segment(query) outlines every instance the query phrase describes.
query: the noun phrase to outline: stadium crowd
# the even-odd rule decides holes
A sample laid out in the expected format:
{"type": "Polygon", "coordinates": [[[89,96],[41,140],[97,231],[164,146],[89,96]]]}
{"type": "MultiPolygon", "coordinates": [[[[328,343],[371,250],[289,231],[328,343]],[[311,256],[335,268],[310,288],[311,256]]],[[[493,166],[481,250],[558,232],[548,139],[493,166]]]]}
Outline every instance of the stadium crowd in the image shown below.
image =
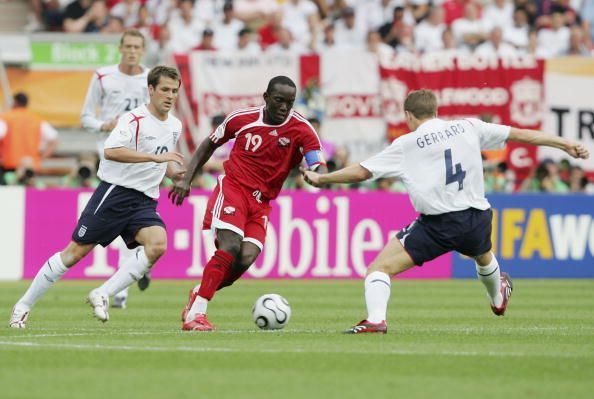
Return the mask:
{"type": "Polygon", "coordinates": [[[84,32],[121,33],[128,28],[138,28],[151,39],[148,48],[154,62],[172,53],[185,53],[192,49],[241,52],[256,54],[266,51],[274,54],[319,52],[331,48],[365,47],[378,52],[415,52],[446,51],[468,53],[508,55],[528,53],[545,58],[566,55],[592,55],[594,36],[594,2],[587,0],[283,0],[30,0],[32,11],[28,29],[80,33],[84,32]]]}
{"type": "MultiPolygon", "coordinates": [[[[32,12],[28,29],[78,33],[105,33],[118,34],[131,27],[139,29],[147,38],[145,64],[150,66],[169,59],[171,54],[187,52],[191,50],[241,52],[252,55],[264,53],[279,54],[287,53],[304,54],[336,48],[364,48],[380,55],[407,52],[420,53],[441,51],[506,56],[529,53],[544,58],[571,55],[594,56],[594,1],[588,0],[283,0],[101,0],[30,0],[32,12]]],[[[594,193],[594,182],[589,181],[583,170],[564,161],[558,163],[547,159],[533,169],[527,178],[520,181],[506,165],[504,153],[494,157],[484,154],[486,192],[545,192],[560,193],[577,192],[594,193]]],[[[29,143],[6,143],[2,138],[2,116],[0,116],[0,158],[11,150],[10,146],[19,146],[19,160],[1,166],[5,173],[0,173],[0,184],[46,187],[47,180],[36,178],[39,162],[50,155],[56,144],[56,136],[46,122],[35,119],[40,126],[28,124],[25,128],[43,133],[29,143]],[[40,143],[45,150],[39,152],[40,143]]],[[[98,158],[95,154],[80,154],[75,168],[58,182],[49,184],[67,187],[96,187],[98,158]]],[[[229,150],[222,147],[208,165],[197,186],[205,188],[213,188],[229,150]]],[[[349,165],[349,152],[335,144],[323,141],[330,171],[349,165]]],[[[371,189],[404,192],[402,182],[390,179],[382,179],[356,188],[363,190],[371,189]]],[[[304,88],[297,105],[312,111],[309,104],[319,88],[304,88]]],[[[288,189],[310,189],[296,169],[286,184],[288,189]]],[[[305,114],[319,116],[310,121],[318,127],[324,115],[314,111],[305,114]]],[[[223,115],[213,118],[213,128],[223,119],[223,115]]],[[[12,110],[12,114],[24,116],[24,112],[12,110]]]]}

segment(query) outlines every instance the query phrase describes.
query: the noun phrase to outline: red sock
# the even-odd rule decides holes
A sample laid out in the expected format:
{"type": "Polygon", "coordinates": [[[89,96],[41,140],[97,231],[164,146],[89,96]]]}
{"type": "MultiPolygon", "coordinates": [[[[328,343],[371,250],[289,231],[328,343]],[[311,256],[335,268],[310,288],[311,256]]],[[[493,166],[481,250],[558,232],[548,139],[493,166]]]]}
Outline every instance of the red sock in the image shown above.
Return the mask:
{"type": "Polygon", "coordinates": [[[203,276],[199,290],[198,295],[208,300],[211,300],[215,292],[221,283],[229,273],[232,264],[235,258],[229,253],[219,249],[214,254],[205,267],[203,276]]]}

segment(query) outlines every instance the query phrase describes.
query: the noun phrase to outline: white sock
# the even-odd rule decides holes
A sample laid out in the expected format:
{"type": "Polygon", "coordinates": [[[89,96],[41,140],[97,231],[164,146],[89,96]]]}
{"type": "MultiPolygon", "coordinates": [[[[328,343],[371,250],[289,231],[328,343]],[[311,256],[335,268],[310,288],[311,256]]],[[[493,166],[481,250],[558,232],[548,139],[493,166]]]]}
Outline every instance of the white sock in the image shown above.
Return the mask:
{"type": "Polygon", "coordinates": [[[498,308],[503,302],[503,298],[500,291],[500,270],[498,262],[493,253],[492,255],[492,260],[487,266],[481,266],[475,262],[478,280],[479,279],[485,287],[492,304],[498,308]]]}
{"type": "Polygon", "coordinates": [[[387,306],[391,291],[391,283],[389,275],[383,272],[375,271],[368,275],[365,279],[365,296],[368,314],[367,320],[372,323],[379,323],[386,320],[387,306]]]}
{"type": "MultiPolygon", "coordinates": [[[[124,246],[124,247],[120,248],[119,255],[118,268],[122,268],[127,262],[136,257],[136,252],[138,249],[143,247],[139,247],[132,249],[130,249],[124,246]]],[[[114,295],[114,298],[119,301],[123,301],[127,300],[128,294],[128,286],[126,288],[119,292],[114,295]]]]}
{"type": "Polygon", "coordinates": [[[97,289],[109,296],[112,296],[121,291],[140,279],[150,269],[151,265],[146,255],[143,247],[136,248],[135,256],[126,258],[124,262],[118,270],[106,281],[97,289]]]}
{"type": "MultiPolygon", "coordinates": [[[[186,317],[186,322],[193,320],[197,314],[206,314],[207,309],[208,305],[208,300],[199,296],[197,296],[190,309],[186,317]]],[[[195,292],[199,290],[200,285],[198,285],[193,289],[195,292]]]]}
{"type": "Polygon", "coordinates": [[[62,260],[59,252],[49,258],[41,268],[36,275],[28,289],[21,299],[17,303],[16,307],[31,309],[35,304],[45,293],[68,269],[64,264],[62,260]]]}
{"type": "Polygon", "coordinates": [[[116,299],[119,301],[123,301],[127,300],[129,288],[130,287],[126,287],[126,288],[115,294],[114,297],[116,299]]]}

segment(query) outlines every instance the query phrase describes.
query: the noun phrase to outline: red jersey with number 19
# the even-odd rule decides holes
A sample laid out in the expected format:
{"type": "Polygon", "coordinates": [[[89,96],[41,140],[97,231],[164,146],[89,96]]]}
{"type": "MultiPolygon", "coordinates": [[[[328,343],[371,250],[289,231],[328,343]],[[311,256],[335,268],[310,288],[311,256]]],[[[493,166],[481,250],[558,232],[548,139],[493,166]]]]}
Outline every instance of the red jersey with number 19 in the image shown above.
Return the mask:
{"type": "Polygon", "coordinates": [[[285,121],[279,125],[269,125],[263,122],[264,106],[253,108],[241,109],[231,113],[217,129],[210,135],[210,140],[218,146],[234,138],[235,142],[228,160],[223,163],[226,177],[250,189],[259,190],[264,198],[270,200],[277,197],[290,171],[302,161],[304,153],[315,150],[321,151],[321,144],[316,132],[309,122],[301,115],[291,110],[285,121]]]}

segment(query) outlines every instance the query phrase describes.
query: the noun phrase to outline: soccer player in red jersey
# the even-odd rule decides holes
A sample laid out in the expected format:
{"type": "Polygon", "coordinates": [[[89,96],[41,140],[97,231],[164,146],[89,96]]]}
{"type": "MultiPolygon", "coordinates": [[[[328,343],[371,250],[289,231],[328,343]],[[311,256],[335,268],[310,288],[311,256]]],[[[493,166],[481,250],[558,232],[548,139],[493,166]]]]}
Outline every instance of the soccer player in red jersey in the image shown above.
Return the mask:
{"type": "Polygon", "coordinates": [[[190,291],[189,301],[182,314],[182,330],[195,331],[210,331],[215,329],[206,316],[207,305],[217,290],[233,284],[254,262],[264,247],[267,224],[271,208],[269,202],[277,197],[289,172],[305,158],[308,168],[324,174],[327,170],[322,154],[320,141],[315,130],[305,118],[292,109],[296,94],[296,84],[286,76],[277,76],[270,80],[266,91],[263,95],[265,106],[237,110],[228,115],[222,124],[195,151],[184,179],[178,182],[169,193],[172,202],[179,206],[190,193],[190,185],[196,174],[209,159],[217,148],[231,139],[236,139],[229,158],[224,164],[225,175],[219,177],[218,182],[209,200],[202,229],[214,231],[218,248],[205,267],[201,283],[190,291]]]}

